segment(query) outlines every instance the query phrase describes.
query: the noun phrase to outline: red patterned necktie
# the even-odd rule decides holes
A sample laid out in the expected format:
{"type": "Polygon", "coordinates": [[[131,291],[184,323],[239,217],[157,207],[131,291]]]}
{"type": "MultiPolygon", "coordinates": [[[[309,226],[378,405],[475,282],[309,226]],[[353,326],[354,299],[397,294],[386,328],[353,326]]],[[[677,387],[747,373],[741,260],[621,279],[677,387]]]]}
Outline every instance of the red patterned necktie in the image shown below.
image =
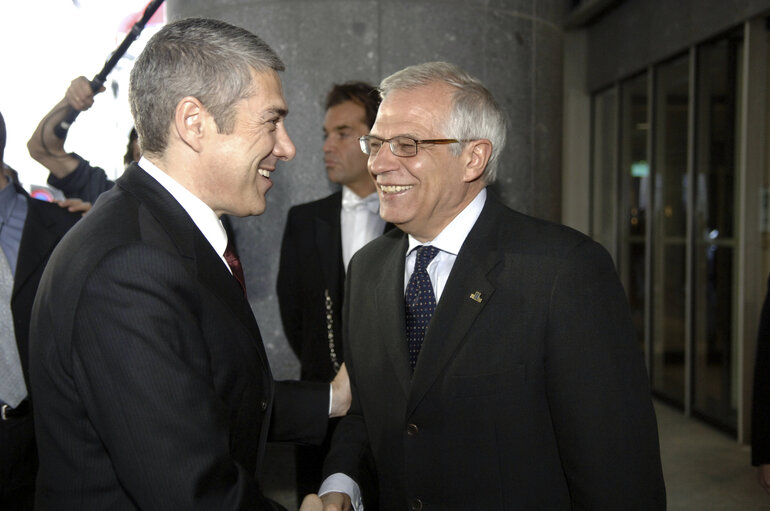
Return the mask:
{"type": "Polygon", "coordinates": [[[243,291],[244,295],[246,295],[246,291],[245,280],[243,270],[239,259],[228,239],[228,243],[225,251],[224,256],[231,270],[233,275],[238,281],[243,291]]]}

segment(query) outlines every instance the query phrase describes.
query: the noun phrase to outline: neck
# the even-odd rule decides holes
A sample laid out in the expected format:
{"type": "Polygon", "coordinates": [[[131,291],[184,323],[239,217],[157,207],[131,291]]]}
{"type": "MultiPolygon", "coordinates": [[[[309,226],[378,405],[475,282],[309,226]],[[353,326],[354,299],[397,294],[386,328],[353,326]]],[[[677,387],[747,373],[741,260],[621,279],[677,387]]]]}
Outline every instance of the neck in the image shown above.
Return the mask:
{"type": "Polygon", "coordinates": [[[349,189],[359,197],[364,198],[370,195],[376,191],[376,188],[373,181],[367,177],[366,182],[356,183],[351,183],[346,185],[349,189]]]}

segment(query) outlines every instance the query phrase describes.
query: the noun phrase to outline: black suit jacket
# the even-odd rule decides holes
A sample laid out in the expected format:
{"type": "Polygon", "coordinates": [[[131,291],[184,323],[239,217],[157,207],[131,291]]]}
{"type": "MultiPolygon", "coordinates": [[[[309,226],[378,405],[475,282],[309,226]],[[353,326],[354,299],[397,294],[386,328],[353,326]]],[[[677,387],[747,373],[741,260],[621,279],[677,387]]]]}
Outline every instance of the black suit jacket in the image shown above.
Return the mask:
{"type": "Polygon", "coordinates": [[[299,382],[274,384],[256,321],[238,283],[181,206],[153,179],[134,163],[57,247],[43,276],[34,309],[30,359],[41,467],[38,478],[37,509],[76,509],[263,509],[266,504],[255,478],[269,433],[276,440],[295,439],[319,442],[325,435],[329,385],[299,382]]]}
{"type": "MultiPolygon", "coordinates": [[[[340,219],[342,192],[338,191],[322,199],[292,207],[289,211],[283,237],[277,284],[277,293],[284,331],[289,343],[301,363],[301,379],[313,381],[330,381],[336,373],[332,358],[330,346],[331,341],[338,364],[343,362],[341,319],[344,292],[345,270],[342,257],[342,240],[340,219]]],[[[393,228],[392,224],[386,224],[385,231],[393,228]]]]}
{"type": "Polygon", "coordinates": [[[359,449],[371,446],[379,478],[381,509],[423,508],[449,510],[487,509],[502,510],[535,509],[656,510],[665,508],[665,492],[660,462],[657,427],[641,351],[635,341],[627,302],[610,258],[601,246],[571,229],[528,217],[508,209],[490,194],[481,214],[458,255],[426,335],[414,373],[410,374],[405,333],[403,278],[407,236],[396,230],[374,241],[355,255],[349,266],[344,318],[346,362],[351,378],[354,400],[350,413],[339,422],[325,466],[325,476],[339,471],[355,476],[359,449]]]}
{"type": "Polygon", "coordinates": [[[16,338],[26,382],[29,388],[29,366],[28,362],[30,319],[33,303],[43,271],[53,250],[64,235],[80,218],[81,214],[69,212],[55,204],[33,199],[19,185],[14,185],[19,193],[24,194],[27,200],[28,208],[19,249],[11,303],[16,338]]]}

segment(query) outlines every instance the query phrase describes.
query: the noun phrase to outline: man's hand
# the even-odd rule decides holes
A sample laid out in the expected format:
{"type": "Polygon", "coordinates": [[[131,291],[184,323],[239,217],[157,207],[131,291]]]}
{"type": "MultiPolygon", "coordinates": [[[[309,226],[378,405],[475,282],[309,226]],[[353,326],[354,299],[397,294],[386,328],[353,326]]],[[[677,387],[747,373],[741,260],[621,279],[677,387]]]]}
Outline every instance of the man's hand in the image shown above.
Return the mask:
{"type": "Polygon", "coordinates": [[[68,209],[68,211],[73,212],[82,212],[83,216],[91,209],[92,205],[91,203],[77,198],[69,198],[67,199],[55,201],[60,207],[68,209]]]}
{"type": "Polygon", "coordinates": [[[343,493],[332,492],[324,495],[322,498],[315,494],[309,494],[304,498],[299,511],[352,511],[350,497],[343,493]]]}
{"type": "Polygon", "coordinates": [[[330,417],[339,417],[346,414],[350,407],[352,399],[349,378],[345,363],[343,363],[334,379],[331,383],[332,387],[332,403],[330,417]]]}
{"type": "Polygon", "coordinates": [[[763,464],[758,467],[757,472],[758,477],[758,481],[760,485],[767,493],[770,493],[770,464],[763,464]]]}

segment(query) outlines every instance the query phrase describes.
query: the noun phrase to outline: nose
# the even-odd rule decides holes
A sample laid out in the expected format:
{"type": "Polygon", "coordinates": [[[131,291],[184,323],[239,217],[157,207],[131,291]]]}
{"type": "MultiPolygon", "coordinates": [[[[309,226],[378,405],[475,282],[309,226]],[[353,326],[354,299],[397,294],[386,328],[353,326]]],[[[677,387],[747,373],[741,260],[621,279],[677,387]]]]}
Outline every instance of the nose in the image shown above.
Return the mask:
{"type": "Polygon", "coordinates": [[[283,123],[282,122],[278,130],[275,146],[272,153],[277,157],[285,161],[293,159],[296,153],[296,148],[288,134],[288,133],[283,123]]]}
{"type": "Polygon", "coordinates": [[[385,142],[377,153],[373,155],[369,155],[368,162],[368,167],[371,173],[375,176],[396,169],[399,164],[399,158],[393,154],[390,148],[390,144],[385,142]]]}
{"type": "Polygon", "coordinates": [[[331,152],[333,144],[332,139],[333,138],[331,135],[327,136],[326,136],[324,141],[323,148],[323,152],[326,153],[331,152]]]}

